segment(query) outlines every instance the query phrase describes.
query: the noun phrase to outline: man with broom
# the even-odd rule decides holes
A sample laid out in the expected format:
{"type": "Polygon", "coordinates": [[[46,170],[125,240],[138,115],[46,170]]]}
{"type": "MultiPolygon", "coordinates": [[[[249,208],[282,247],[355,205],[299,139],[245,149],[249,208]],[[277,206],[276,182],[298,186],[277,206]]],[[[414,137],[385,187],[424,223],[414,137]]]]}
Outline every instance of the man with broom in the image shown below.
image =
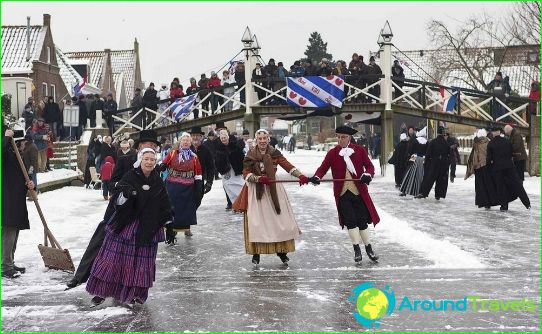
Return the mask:
{"type": "Polygon", "coordinates": [[[17,156],[13,149],[12,140],[19,141],[24,139],[24,131],[20,130],[14,131],[10,129],[6,129],[2,141],[2,180],[2,212],[1,216],[2,222],[2,277],[9,278],[16,278],[25,272],[25,268],[14,265],[14,255],[20,230],[29,229],[29,223],[26,197],[27,189],[34,189],[34,183],[31,181],[26,182],[22,169],[17,160],[17,156]]]}
{"type": "MultiPolygon", "coordinates": [[[[114,204],[110,202],[104,216],[104,220],[98,225],[81,260],[73,278],[67,284],[67,289],[73,288],[87,281],[95,259],[101,247],[105,237],[105,226],[115,209],[114,204]]],[[[133,165],[137,159],[137,154],[129,154],[119,158],[116,165],[110,182],[112,187],[115,187],[117,182],[129,171],[133,169],[133,165]]],[[[134,146],[139,151],[145,148],[157,149],[160,143],[157,139],[157,133],[153,130],[142,130],[138,139],[134,142],[134,146]]]]}

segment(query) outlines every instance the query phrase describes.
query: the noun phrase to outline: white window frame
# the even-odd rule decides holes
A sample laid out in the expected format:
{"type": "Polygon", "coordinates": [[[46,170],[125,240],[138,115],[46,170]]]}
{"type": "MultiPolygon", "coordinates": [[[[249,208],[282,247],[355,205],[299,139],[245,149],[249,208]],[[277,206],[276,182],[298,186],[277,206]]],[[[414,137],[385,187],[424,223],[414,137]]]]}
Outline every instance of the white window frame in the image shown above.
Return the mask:
{"type": "Polygon", "coordinates": [[[48,88],[47,83],[43,82],[42,85],[42,91],[43,97],[49,96],[48,95],[48,88]]]}
{"type": "Polygon", "coordinates": [[[50,88],[51,94],[49,95],[53,97],[53,102],[56,102],[56,86],[54,84],[50,84],[50,88]]]}

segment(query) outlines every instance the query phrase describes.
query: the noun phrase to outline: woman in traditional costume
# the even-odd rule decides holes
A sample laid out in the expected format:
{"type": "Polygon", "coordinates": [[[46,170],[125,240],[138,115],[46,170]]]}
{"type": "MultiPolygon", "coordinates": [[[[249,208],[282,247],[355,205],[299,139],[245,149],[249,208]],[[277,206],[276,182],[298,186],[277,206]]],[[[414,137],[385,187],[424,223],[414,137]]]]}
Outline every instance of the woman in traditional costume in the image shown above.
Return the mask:
{"type": "Polygon", "coordinates": [[[291,175],[298,178],[300,185],[308,184],[308,178],[284,158],[281,152],[269,145],[269,134],[267,130],[261,129],[256,132],[256,147],[251,148],[244,160],[243,176],[246,182],[241,193],[233,205],[234,210],[244,212],[244,237],[246,253],[253,255],[252,262],[257,265],[260,261],[260,254],[277,254],[285,265],[289,260],[286,254],[295,251],[295,240],[301,232],[296,222],[286,191],[281,183],[275,182],[277,169],[279,165],[291,175]]]}
{"type": "Polygon", "coordinates": [[[95,260],[86,287],[87,292],[95,296],[91,301],[96,305],[101,304],[107,297],[111,297],[123,303],[144,303],[148,296],[148,291],[155,279],[156,258],[158,243],[164,241],[164,233],[163,226],[171,221],[171,211],[169,201],[164,184],[155,168],[157,159],[155,151],[150,148],[144,148],[139,153],[133,169],[128,172],[117,184],[114,190],[112,200],[115,204],[115,213],[110,217],[105,229],[105,239],[95,260]]]}
{"type": "Polygon", "coordinates": [[[196,211],[200,205],[203,195],[203,186],[201,165],[198,157],[191,149],[192,140],[190,134],[184,132],[179,139],[179,148],[173,149],[163,161],[162,171],[167,169],[166,188],[170,199],[174,214],[174,218],[173,222],[166,231],[166,244],[175,244],[175,237],[177,232],[184,232],[186,236],[190,237],[193,235],[191,229],[191,225],[197,225],[197,220],[196,211]]]}

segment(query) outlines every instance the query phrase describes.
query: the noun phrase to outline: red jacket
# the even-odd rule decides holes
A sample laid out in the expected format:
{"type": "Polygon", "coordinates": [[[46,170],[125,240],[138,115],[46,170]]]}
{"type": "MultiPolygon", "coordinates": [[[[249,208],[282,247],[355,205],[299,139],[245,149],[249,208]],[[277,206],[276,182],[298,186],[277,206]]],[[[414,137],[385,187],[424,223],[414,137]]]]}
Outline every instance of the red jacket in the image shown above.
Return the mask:
{"type": "MultiPolygon", "coordinates": [[[[346,164],[343,157],[338,154],[342,148],[342,147],[338,145],[329,151],[321,165],[314,175],[322,179],[329,169],[331,168],[332,176],[335,179],[344,179],[346,171],[346,164]]],[[[374,174],[374,167],[363,147],[359,145],[350,143],[348,147],[354,149],[354,153],[350,157],[354,165],[356,171],[356,175],[352,175],[353,178],[360,178],[363,173],[369,173],[373,178],[374,174]]],[[[366,184],[359,182],[355,182],[360,195],[368,210],[373,224],[376,225],[380,220],[371,198],[368,192],[368,188],[366,184]]],[[[337,208],[339,215],[339,222],[342,228],[344,226],[340,208],[339,206],[339,196],[345,182],[338,182],[334,182],[334,194],[337,208]]]]}
{"type": "Polygon", "coordinates": [[[183,97],[185,95],[183,91],[180,87],[175,87],[170,90],[170,97],[174,99],[183,97]]]}
{"type": "Polygon", "coordinates": [[[207,87],[208,88],[216,87],[220,87],[221,85],[221,80],[220,80],[217,75],[216,77],[212,77],[208,80],[207,87]]]}
{"type": "Polygon", "coordinates": [[[111,156],[107,156],[105,159],[105,163],[102,165],[100,173],[100,177],[102,181],[110,181],[112,176],[112,175],[115,165],[113,158],[111,156]]]}

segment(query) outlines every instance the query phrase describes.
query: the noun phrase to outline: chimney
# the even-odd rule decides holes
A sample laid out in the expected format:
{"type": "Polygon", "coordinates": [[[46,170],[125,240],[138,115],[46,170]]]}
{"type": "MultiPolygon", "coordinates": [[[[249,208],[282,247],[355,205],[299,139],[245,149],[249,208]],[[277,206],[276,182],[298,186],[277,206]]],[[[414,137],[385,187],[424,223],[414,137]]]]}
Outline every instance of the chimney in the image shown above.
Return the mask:
{"type": "Polygon", "coordinates": [[[31,53],[30,46],[30,16],[27,16],[27,42],[26,49],[27,53],[26,57],[26,61],[29,61],[30,59],[30,51],[31,53]]]}
{"type": "Polygon", "coordinates": [[[45,26],[50,27],[51,17],[51,15],[49,14],[43,14],[43,26],[45,26]]]}

